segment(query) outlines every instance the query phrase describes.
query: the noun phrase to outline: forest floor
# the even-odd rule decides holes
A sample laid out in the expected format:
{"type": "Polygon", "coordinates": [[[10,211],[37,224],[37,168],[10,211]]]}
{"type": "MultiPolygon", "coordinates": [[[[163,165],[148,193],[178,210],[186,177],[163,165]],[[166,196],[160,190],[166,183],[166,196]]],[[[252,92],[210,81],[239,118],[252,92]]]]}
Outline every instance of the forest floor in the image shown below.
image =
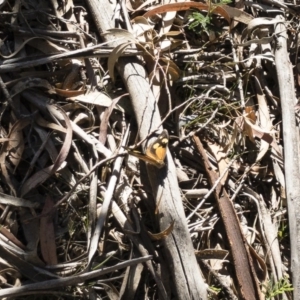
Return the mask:
{"type": "Polygon", "coordinates": [[[299,166],[289,150],[297,152],[297,99],[300,84],[298,56],[299,17],[300,7],[296,4],[272,1],[230,3],[157,1],[99,1],[99,10],[112,5],[114,27],[107,30],[97,23],[97,13],[90,4],[79,1],[8,1],[1,6],[1,48],[0,83],[2,95],[0,115],[1,127],[0,235],[1,299],[178,299],[198,293],[200,299],[293,299],[290,242],[299,240],[291,228],[295,215],[288,215],[287,180],[299,166]],[[134,61],[146,72],[131,75],[143,78],[150,87],[142,93],[135,96],[128,84],[123,66],[134,61]],[[179,273],[177,267],[182,268],[188,292],[175,280],[179,273]],[[203,289],[198,291],[191,281],[193,268],[201,270],[195,277],[203,289]],[[171,173],[176,180],[170,186],[176,196],[168,195],[166,179],[171,173]],[[278,56],[280,38],[286,39],[285,56],[278,56]],[[158,177],[167,174],[158,185],[154,185],[150,170],[158,177]],[[185,246],[193,258],[190,268],[185,257],[185,246]],[[172,203],[174,210],[165,210],[165,197],[172,203]],[[291,65],[279,69],[280,61],[291,61],[291,65]],[[176,265],[176,250],[181,258],[182,267],[176,265]],[[280,74],[290,75],[293,80],[283,80],[280,74]],[[292,113],[284,118],[286,105],[292,113]],[[164,196],[159,200],[158,191],[162,188],[164,196]],[[152,104],[154,113],[145,113],[152,104]],[[172,247],[171,239],[177,242],[172,247]]]}

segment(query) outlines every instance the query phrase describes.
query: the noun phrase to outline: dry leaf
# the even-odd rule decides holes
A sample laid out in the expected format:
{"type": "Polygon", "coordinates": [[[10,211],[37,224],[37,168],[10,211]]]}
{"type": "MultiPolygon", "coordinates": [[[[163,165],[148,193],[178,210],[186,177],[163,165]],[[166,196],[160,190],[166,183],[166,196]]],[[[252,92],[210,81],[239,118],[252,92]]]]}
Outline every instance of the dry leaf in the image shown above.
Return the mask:
{"type": "Polygon", "coordinates": [[[136,39],[133,39],[132,41],[121,44],[114,48],[108,59],[108,68],[109,74],[113,82],[115,81],[114,73],[114,69],[116,62],[117,64],[118,59],[127,47],[128,47],[133,43],[137,44],[137,43],[136,39]]]}
{"type": "MultiPolygon", "coordinates": [[[[52,215],[47,215],[43,217],[41,217],[40,224],[40,243],[42,256],[47,265],[56,265],[58,261],[57,259],[56,250],[55,235],[54,228],[53,219],[52,215]]],[[[49,213],[52,209],[54,205],[53,200],[48,196],[46,199],[45,204],[42,211],[42,215],[49,213]]]]}
{"type": "Polygon", "coordinates": [[[128,95],[129,94],[125,94],[113,100],[111,104],[105,111],[102,117],[101,123],[100,124],[100,128],[99,141],[103,144],[107,143],[106,142],[107,134],[107,130],[109,122],[109,118],[114,108],[118,102],[121,98],[128,95]]]}
{"type": "MultiPolygon", "coordinates": [[[[147,18],[157,14],[160,14],[172,11],[176,11],[187,10],[192,8],[196,8],[200,10],[205,10],[206,12],[209,8],[208,4],[193,2],[181,2],[179,3],[173,3],[162,5],[161,5],[150,10],[144,14],[144,17],[147,18]]],[[[220,6],[218,6],[213,9],[212,13],[214,14],[218,14],[224,17],[229,24],[231,22],[230,17],[228,13],[220,6]]]]}
{"type": "Polygon", "coordinates": [[[11,96],[12,98],[18,94],[29,88],[36,87],[42,87],[48,90],[52,90],[53,89],[52,87],[47,80],[39,78],[25,78],[21,80],[11,89],[11,96]]]}
{"type": "Polygon", "coordinates": [[[96,91],[92,91],[82,95],[71,97],[67,100],[77,101],[88,104],[96,105],[104,107],[108,107],[110,106],[112,102],[111,98],[102,92],[96,91]]]}
{"type": "Polygon", "coordinates": [[[55,173],[58,169],[63,167],[65,164],[65,160],[69,152],[71,146],[72,138],[72,129],[70,121],[68,117],[62,109],[57,106],[47,105],[48,109],[49,109],[50,113],[54,114],[54,115],[58,113],[62,115],[65,122],[67,131],[63,145],[53,165],[52,165],[37,172],[28,179],[26,181],[22,187],[21,192],[21,196],[23,196],[36,186],[42,183],[55,173]]]}
{"type": "Polygon", "coordinates": [[[208,143],[207,145],[213,154],[216,159],[218,165],[219,175],[220,176],[221,175],[226,171],[220,182],[223,186],[224,185],[227,179],[228,175],[228,169],[229,171],[228,165],[228,161],[226,152],[224,152],[224,149],[219,145],[215,143],[208,143]],[[226,170],[227,168],[227,172],[226,170]]]}
{"type": "Polygon", "coordinates": [[[85,90],[64,90],[56,88],[55,87],[55,92],[59,95],[63,97],[69,98],[70,97],[74,97],[82,95],[85,93],[85,90]]]}
{"type": "Polygon", "coordinates": [[[160,240],[166,238],[172,231],[174,227],[175,221],[172,221],[168,228],[167,228],[161,232],[156,234],[152,234],[152,233],[148,231],[148,233],[151,239],[154,240],[160,240]]]}

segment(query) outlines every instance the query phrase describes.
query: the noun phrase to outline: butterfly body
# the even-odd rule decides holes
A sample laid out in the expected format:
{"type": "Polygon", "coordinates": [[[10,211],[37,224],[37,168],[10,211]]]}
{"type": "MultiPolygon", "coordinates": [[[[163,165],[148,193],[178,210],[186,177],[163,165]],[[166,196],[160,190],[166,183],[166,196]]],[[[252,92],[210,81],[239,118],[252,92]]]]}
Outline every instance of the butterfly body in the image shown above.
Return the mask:
{"type": "Polygon", "coordinates": [[[162,132],[153,143],[148,146],[145,152],[145,154],[139,151],[128,148],[127,149],[129,154],[135,156],[144,161],[157,167],[157,168],[161,168],[165,165],[164,160],[166,155],[168,142],[169,142],[169,136],[167,130],[163,130],[162,132]]]}

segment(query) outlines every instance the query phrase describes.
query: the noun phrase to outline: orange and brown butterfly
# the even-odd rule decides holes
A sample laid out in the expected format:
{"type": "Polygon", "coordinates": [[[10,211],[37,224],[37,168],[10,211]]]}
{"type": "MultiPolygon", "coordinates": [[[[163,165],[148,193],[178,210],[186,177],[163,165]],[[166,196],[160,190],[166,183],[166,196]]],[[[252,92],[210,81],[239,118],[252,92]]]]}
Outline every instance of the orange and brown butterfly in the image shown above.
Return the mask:
{"type": "Polygon", "coordinates": [[[169,142],[169,136],[167,130],[163,130],[162,132],[156,139],[153,143],[149,145],[144,153],[141,152],[133,149],[127,148],[128,154],[135,156],[144,161],[157,167],[157,168],[161,168],[165,165],[164,160],[166,155],[168,142],[169,142]]]}

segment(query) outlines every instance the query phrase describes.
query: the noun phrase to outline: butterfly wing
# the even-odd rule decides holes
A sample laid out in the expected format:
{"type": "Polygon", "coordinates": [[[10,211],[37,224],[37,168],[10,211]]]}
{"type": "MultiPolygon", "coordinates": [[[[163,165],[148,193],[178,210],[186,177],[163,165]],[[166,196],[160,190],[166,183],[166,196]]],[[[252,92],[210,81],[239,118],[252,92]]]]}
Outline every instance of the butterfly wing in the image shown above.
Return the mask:
{"type": "Polygon", "coordinates": [[[153,157],[148,156],[140,151],[134,150],[127,148],[127,150],[128,154],[132,155],[140,159],[157,167],[158,168],[160,168],[164,166],[164,163],[159,162],[152,158],[153,157]]]}
{"type": "Polygon", "coordinates": [[[163,131],[158,137],[146,150],[146,156],[152,158],[158,164],[162,166],[164,165],[164,160],[166,155],[168,142],[169,142],[169,136],[167,130],[163,130],[163,131]]]}
{"type": "Polygon", "coordinates": [[[163,131],[153,143],[146,149],[146,153],[144,155],[142,152],[128,148],[127,149],[127,150],[129,154],[137,157],[142,160],[155,166],[158,168],[162,168],[165,164],[164,165],[164,161],[166,154],[169,137],[167,130],[163,130],[163,131]]]}

